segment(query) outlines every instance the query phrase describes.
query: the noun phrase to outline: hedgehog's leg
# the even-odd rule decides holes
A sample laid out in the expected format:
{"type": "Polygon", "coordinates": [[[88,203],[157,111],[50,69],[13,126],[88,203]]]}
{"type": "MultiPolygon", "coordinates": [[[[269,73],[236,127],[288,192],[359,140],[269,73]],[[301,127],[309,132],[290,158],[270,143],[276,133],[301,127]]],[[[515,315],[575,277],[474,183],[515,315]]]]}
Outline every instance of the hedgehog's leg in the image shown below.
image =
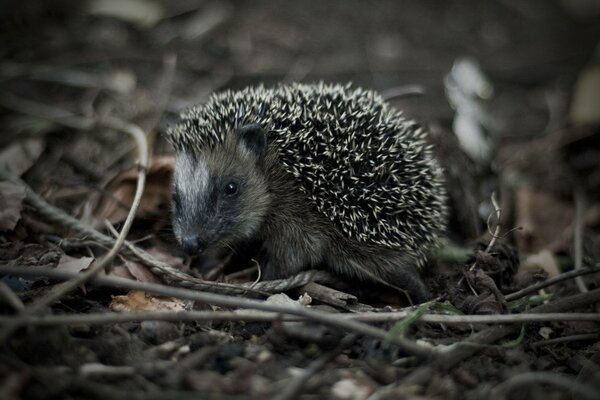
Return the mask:
{"type": "Polygon", "coordinates": [[[402,252],[384,249],[371,249],[366,252],[363,246],[354,246],[350,245],[342,246],[334,246],[333,252],[326,262],[337,273],[351,277],[366,280],[401,289],[409,296],[409,300],[414,304],[422,303],[429,299],[429,294],[420,276],[416,261],[413,257],[408,257],[402,252]]]}

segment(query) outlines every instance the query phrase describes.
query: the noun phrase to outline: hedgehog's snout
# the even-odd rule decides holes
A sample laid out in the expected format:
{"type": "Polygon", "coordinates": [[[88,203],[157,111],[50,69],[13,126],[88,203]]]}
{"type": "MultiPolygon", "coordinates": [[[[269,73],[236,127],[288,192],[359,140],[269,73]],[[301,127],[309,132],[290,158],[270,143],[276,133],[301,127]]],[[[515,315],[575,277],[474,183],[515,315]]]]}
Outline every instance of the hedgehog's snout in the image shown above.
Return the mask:
{"type": "Polygon", "coordinates": [[[206,243],[196,234],[192,234],[181,237],[181,243],[182,247],[187,253],[191,255],[200,254],[204,251],[206,247],[206,243]]]}

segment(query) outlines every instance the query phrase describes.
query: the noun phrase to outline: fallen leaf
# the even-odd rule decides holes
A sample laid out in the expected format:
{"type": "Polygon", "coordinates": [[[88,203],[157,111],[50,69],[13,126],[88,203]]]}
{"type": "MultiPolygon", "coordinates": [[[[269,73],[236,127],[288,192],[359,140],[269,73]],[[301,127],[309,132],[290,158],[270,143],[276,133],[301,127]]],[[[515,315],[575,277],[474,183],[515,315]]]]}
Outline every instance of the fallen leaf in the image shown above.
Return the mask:
{"type": "Polygon", "coordinates": [[[554,332],[553,332],[552,328],[548,327],[541,327],[538,332],[539,335],[543,338],[547,340],[548,339],[552,336],[554,332]]]}
{"type": "Polygon", "coordinates": [[[23,201],[25,198],[25,189],[21,186],[5,181],[0,182],[0,231],[12,231],[21,217],[21,212],[23,208],[23,201]]]}
{"type": "Polygon", "coordinates": [[[88,268],[95,259],[92,257],[86,257],[76,258],[66,255],[62,255],[56,268],[60,270],[75,272],[79,272],[88,268]]]}
{"type": "Polygon", "coordinates": [[[115,277],[128,279],[133,280],[135,280],[135,278],[124,265],[118,265],[116,266],[111,267],[107,275],[115,277]]]}
{"type": "Polygon", "coordinates": [[[45,142],[41,139],[32,138],[11,144],[0,152],[0,170],[6,171],[16,176],[20,176],[30,168],[37,160],[45,147],[45,142]]]}
{"type": "Polygon", "coordinates": [[[166,311],[179,312],[191,309],[193,302],[183,300],[169,297],[156,297],[141,291],[130,291],[127,295],[117,296],[113,296],[110,306],[110,310],[121,312],[132,312],[155,311],[166,311]]]}
{"type": "MultiPolygon", "coordinates": [[[[104,228],[104,219],[114,224],[124,221],[127,216],[134,197],[138,173],[135,167],[121,172],[111,179],[104,187],[104,194],[95,191],[90,197],[85,205],[82,220],[96,228],[104,228]]],[[[145,217],[158,213],[161,206],[169,203],[171,198],[170,182],[174,166],[174,157],[167,156],[154,159],[148,169],[145,188],[136,217],[145,217]]]]}
{"type": "MultiPolygon", "coordinates": [[[[113,267],[107,275],[116,276],[139,281],[162,284],[164,282],[146,266],[138,262],[130,260],[126,260],[124,264],[119,266],[113,267]]],[[[159,248],[153,247],[145,251],[158,260],[168,264],[172,267],[179,269],[184,269],[183,259],[166,253],[159,248]]]]}
{"type": "Polygon", "coordinates": [[[130,274],[137,280],[143,282],[147,282],[160,284],[163,282],[146,267],[140,263],[135,262],[130,260],[125,260],[125,267],[130,274]]]}

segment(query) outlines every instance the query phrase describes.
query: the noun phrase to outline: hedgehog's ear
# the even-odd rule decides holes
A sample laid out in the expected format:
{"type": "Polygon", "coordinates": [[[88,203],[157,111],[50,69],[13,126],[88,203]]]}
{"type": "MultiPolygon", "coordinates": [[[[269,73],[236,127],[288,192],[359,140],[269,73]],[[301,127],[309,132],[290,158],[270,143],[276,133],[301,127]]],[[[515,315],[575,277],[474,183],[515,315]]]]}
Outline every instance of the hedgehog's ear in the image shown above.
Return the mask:
{"type": "Polygon", "coordinates": [[[248,124],[238,128],[236,132],[239,140],[239,144],[254,157],[257,161],[261,159],[266,149],[266,133],[260,125],[256,124],[248,124]]]}

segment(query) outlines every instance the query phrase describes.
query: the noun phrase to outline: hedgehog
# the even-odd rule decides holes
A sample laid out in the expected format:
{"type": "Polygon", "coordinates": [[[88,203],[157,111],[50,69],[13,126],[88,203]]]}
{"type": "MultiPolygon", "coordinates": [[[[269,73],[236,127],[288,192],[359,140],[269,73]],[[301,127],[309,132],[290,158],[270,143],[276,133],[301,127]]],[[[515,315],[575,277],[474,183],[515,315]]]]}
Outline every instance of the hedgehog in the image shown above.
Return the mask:
{"type": "Polygon", "coordinates": [[[204,105],[193,107],[183,112],[176,124],[167,129],[167,139],[175,150],[175,166],[173,178],[172,224],[175,237],[186,252],[197,255],[207,249],[226,248],[234,249],[244,243],[259,243],[258,260],[264,279],[285,278],[307,269],[327,269],[335,275],[361,281],[377,282],[400,289],[414,302],[422,302],[429,297],[419,272],[429,250],[436,245],[445,225],[446,213],[443,173],[435,158],[425,130],[386,103],[376,92],[347,85],[318,83],[314,84],[284,84],[271,88],[260,86],[214,93],[204,105]]]}

